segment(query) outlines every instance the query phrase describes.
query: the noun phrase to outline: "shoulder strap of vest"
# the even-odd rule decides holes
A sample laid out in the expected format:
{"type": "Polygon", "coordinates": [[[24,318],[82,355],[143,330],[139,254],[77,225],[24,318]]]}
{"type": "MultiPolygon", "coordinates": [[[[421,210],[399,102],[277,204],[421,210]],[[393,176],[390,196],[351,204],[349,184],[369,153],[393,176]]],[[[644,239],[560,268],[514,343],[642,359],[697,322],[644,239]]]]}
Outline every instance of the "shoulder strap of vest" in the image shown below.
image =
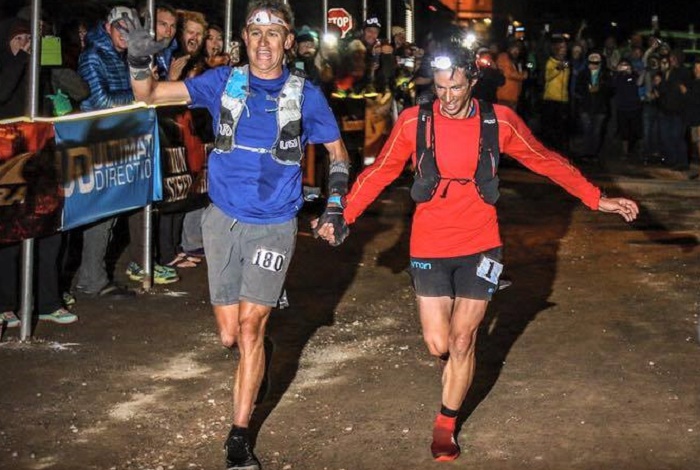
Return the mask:
{"type": "Polygon", "coordinates": [[[498,134],[498,123],[492,103],[483,100],[479,100],[481,138],[481,152],[487,151],[493,155],[494,163],[494,169],[498,167],[500,156],[498,134]]]}
{"type": "Polygon", "coordinates": [[[434,147],[435,143],[433,117],[433,102],[424,101],[419,104],[417,130],[416,143],[416,154],[420,156],[421,155],[428,151],[432,153],[432,157],[434,160],[434,147]]]}
{"type": "Polygon", "coordinates": [[[479,100],[480,126],[480,142],[479,159],[475,176],[478,190],[483,200],[490,204],[495,204],[500,195],[498,187],[499,183],[499,179],[497,173],[500,157],[498,134],[498,123],[492,103],[481,100],[479,100]]]}
{"type": "Polygon", "coordinates": [[[296,76],[304,79],[308,78],[308,75],[302,70],[295,67],[290,67],[289,70],[291,75],[295,75],[296,76]]]}

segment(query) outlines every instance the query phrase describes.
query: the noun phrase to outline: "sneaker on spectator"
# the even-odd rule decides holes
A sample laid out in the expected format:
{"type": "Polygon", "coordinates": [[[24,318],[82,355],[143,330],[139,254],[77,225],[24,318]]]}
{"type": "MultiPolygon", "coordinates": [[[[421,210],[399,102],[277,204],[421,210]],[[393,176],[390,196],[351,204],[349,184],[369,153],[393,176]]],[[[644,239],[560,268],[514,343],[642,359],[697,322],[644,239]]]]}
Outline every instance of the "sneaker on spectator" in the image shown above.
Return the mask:
{"type": "Polygon", "coordinates": [[[66,291],[67,292],[63,292],[62,297],[63,302],[65,306],[65,307],[69,307],[75,304],[76,303],[76,299],[74,295],[70,292],[66,291]]]}
{"type": "MultiPolygon", "coordinates": [[[[160,285],[173,283],[179,281],[179,277],[176,270],[174,268],[163,266],[158,264],[154,264],[154,273],[153,278],[154,284],[158,284],[160,285]]],[[[134,262],[129,262],[126,273],[130,280],[137,282],[141,282],[145,277],[145,272],[139,264],[134,262]]]]}
{"type": "Polygon", "coordinates": [[[69,324],[78,321],[78,317],[74,314],[68,310],[64,308],[59,308],[53,312],[46,314],[39,314],[39,320],[49,321],[60,324],[69,324]]]}
{"type": "Polygon", "coordinates": [[[5,323],[7,328],[14,328],[20,326],[21,322],[14,312],[10,311],[7,311],[0,313],[0,323],[5,323]]]}

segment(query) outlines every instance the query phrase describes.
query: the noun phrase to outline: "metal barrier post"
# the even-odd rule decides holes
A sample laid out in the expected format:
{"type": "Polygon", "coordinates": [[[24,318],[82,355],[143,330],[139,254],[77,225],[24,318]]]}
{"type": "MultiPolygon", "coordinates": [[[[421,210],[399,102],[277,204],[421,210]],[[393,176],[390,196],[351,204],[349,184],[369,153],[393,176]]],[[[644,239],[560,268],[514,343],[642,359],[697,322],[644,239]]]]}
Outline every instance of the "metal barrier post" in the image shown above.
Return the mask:
{"type": "Polygon", "coordinates": [[[328,30],[328,0],[323,0],[323,31],[324,35],[327,34],[328,30]]]}
{"type": "Polygon", "coordinates": [[[153,284],[153,257],[152,255],[153,251],[152,234],[153,230],[152,217],[152,204],[148,204],[143,208],[144,214],[143,221],[144,231],[144,245],[142,265],[145,273],[145,276],[142,282],[142,286],[145,291],[149,291],[153,284]]]}
{"type": "MultiPolygon", "coordinates": [[[[34,239],[28,239],[22,242],[21,259],[21,301],[20,314],[21,322],[20,341],[26,341],[31,338],[32,328],[33,296],[34,241],[34,239]]],[[[27,113],[32,120],[37,117],[38,109],[39,68],[40,64],[40,28],[41,0],[32,0],[31,30],[32,34],[31,44],[32,52],[30,56],[30,71],[28,87],[27,113]]]]}
{"type": "Polygon", "coordinates": [[[386,0],[386,37],[389,43],[391,43],[392,38],[391,34],[392,22],[392,0],[386,0]]]}
{"type": "Polygon", "coordinates": [[[224,27],[224,45],[226,53],[231,53],[232,29],[233,2],[234,0],[226,0],[225,6],[224,27]]]}
{"type": "MultiPolygon", "coordinates": [[[[144,246],[142,264],[145,275],[142,283],[142,287],[145,291],[149,291],[153,284],[153,249],[152,204],[148,204],[143,209],[144,213],[143,222],[143,237],[144,235],[143,246],[144,246]]],[[[146,7],[152,18],[156,18],[155,4],[155,0],[148,0],[146,7]]],[[[155,29],[156,21],[151,21],[151,33],[155,35],[155,29]]]]}

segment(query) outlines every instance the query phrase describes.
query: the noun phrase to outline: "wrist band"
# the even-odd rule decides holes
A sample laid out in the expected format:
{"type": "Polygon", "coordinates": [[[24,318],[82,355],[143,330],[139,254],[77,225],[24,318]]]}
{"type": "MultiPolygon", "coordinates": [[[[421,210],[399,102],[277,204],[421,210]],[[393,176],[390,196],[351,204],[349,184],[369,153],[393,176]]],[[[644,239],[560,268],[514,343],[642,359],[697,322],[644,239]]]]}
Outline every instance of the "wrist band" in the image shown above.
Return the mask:
{"type": "Polygon", "coordinates": [[[342,208],[344,208],[342,197],[338,195],[330,195],[327,200],[328,204],[335,204],[341,207],[342,208]]]}

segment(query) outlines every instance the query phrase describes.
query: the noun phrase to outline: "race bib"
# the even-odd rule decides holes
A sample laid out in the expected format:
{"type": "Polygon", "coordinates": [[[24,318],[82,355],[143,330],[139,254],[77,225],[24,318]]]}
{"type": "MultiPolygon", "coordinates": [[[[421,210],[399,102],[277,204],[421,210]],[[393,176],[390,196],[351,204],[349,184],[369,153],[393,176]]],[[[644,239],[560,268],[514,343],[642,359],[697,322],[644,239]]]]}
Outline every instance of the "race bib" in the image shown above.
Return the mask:
{"type": "Polygon", "coordinates": [[[252,264],[273,272],[277,272],[281,271],[284,265],[286,258],[284,254],[279,253],[263,248],[259,248],[255,253],[253,259],[252,264]]]}
{"type": "Polygon", "coordinates": [[[477,276],[493,284],[498,284],[498,281],[503,269],[503,264],[488,257],[483,254],[477,267],[477,276]]]}

